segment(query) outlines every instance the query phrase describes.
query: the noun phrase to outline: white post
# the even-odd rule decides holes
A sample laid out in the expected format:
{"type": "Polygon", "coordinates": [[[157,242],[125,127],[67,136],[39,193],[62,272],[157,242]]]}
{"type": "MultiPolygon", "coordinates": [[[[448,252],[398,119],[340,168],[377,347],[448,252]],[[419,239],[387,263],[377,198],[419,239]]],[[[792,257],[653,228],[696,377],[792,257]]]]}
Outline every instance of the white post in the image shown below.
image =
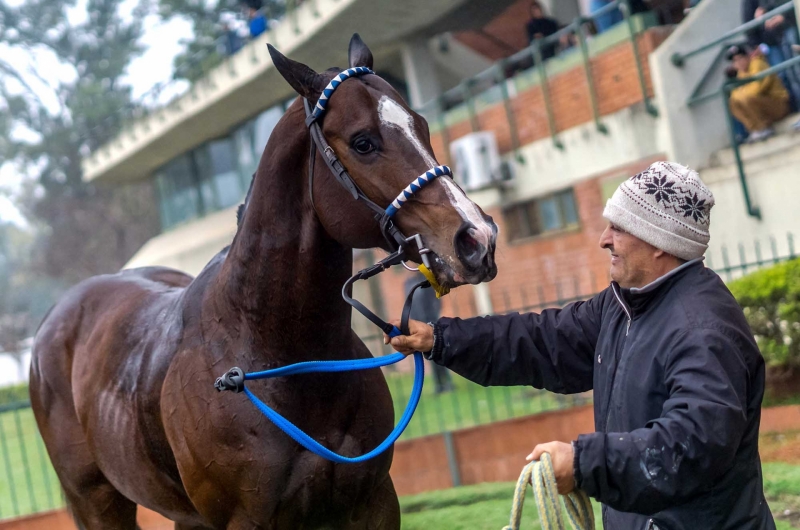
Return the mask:
{"type": "Polygon", "coordinates": [[[476,308],[479,316],[494,314],[489,287],[487,283],[481,283],[473,286],[473,288],[476,304],[476,308]]]}
{"type": "Polygon", "coordinates": [[[404,44],[401,50],[402,60],[412,108],[418,109],[425,103],[437,97],[440,93],[441,89],[437,75],[437,69],[436,64],[428,49],[426,40],[418,39],[404,44]]]}

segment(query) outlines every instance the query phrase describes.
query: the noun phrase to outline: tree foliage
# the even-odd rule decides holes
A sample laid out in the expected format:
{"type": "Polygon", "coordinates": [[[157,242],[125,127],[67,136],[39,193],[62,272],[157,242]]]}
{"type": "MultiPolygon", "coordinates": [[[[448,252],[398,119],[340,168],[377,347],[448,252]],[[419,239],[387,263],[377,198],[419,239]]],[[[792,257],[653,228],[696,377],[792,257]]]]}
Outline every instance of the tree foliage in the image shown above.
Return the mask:
{"type": "Polygon", "coordinates": [[[22,189],[15,192],[18,203],[36,236],[30,247],[29,275],[17,278],[28,282],[27,291],[54,279],[60,284],[71,284],[92,275],[117,271],[156,230],[158,218],[149,184],[106,187],[84,182],[81,162],[83,157],[95,151],[120,131],[124,120],[123,109],[134,109],[130,87],[124,82],[127,66],[141,51],[142,19],[152,7],[143,0],[128,14],[121,12],[122,0],[90,0],[80,4],[73,0],[27,0],[22,3],[0,0],[0,46],[6,53],[0,54],[0,164],[9,164],[28,177],[22,189]]]}
{"type": "Polygon", "coordinates": [[[220,52],[219,43],[224,31],[223,18],[229,19],[244,13],[248,6],[259,8],[268,20],[278,19],[284,14],[286,7],[286,0],[160,0],[158,6],[159,13],[162,18],[167,19],[178,16],[188,19],[192,23],[193,37],[182,42],[186,49],[174,58],[174,78],[179,79],[186,79],[192,82],[200,78],[207,72],[221,62],[224,56],[220,52]]]}

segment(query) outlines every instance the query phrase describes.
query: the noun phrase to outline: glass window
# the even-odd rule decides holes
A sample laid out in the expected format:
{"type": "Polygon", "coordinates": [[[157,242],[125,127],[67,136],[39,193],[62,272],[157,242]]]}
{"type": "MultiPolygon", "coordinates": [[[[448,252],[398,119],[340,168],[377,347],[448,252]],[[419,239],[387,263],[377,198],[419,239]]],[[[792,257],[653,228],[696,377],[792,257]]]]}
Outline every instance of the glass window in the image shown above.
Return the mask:
{"type": "Polygon", "coordinates": [[[509,240],[513,241],[577,226],[580,224],[574,199],[574,193],[571,189],[557,194],[528,201],[508,207],[502,212],[506,223],[509,240]]]}
{"type": "Polygon", "coordinates": [[[200,190],[207,212],[213,211],[229,207],[241,201],[245,193],[244,187],[239,173],[235,145],[231,137],[211,141],[194,152],[200,178],[200,190]]]}
{"type": "Polygon", "coordinates": [[[562,228],[562,224],[560,216],[559,207],[557,197],[550,197],[539,201],[538,201],[542,224],[542,231],[553,231],[562,228]]]}
{"type": "Polygon", "coordinates": [[[282,116],[284,111],[280,104],[267,110],[260,115],[255,120],[254,149],[259,159],[265,148],[272,131],[282,116]]]}
{"type": "Polygon", "coordinates": [[[239,168],[245,188],[249,187],[250,180],[256,170],[260,160],[261,152],[256,152],[255,145],[255,119],[245,124],[234,133],[234,138],[237,152],[239,168]]]}
{"type": "Polygon", "coordinates": [[[162,167],[156,174],[156,181],[159,199],[159,207],[161,215],[162,227],[165,229],[202,215],[202,209],[199,195],[192,172],[192,164],[189,155],[183,155],[162,167]]]}
{"type": "Polygon", "coordinates": [[[561,202],[561,206],[564,222],[567,226],[573,226],[579,224],[579,219],[575,203],[573,190],[569,190],[559,195],[561,202]]]}

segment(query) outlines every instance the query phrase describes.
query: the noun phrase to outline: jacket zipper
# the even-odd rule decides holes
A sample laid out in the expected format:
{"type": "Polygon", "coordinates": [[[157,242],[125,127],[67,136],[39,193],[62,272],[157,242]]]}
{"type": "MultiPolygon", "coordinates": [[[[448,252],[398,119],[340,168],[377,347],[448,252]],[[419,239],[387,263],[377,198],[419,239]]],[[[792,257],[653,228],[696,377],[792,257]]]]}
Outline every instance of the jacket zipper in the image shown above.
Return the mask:
{"type": "MultiPolygon", "coordinates": [[[[614,386],[616,377],[616,372],[618,369],[624,350],[625,344],[623,343],[619,353],[619,357],[613,371],[613,376],[610,382],[611,386],[609,390],[609,396],[607,402],[607,410],[604,428],[605,432],[608,432],[608,427],[612,402],[614,386]]],[[[631,324],[632,318],[630,311],[622,300],[616,286],[612,283],[612,290],[618,303],[619,303],[625,313],[627,318],[626,331],[625,337],[627,338],[631,324]]]]}
{"type": "Polygon", "coordinates": [[[629,310],[625,304],[622,300],[620,295],[618,292],[616,287],[612,287],[612,291],[614,292],[615,297],[625,313],[627,318],[626,333],[627,338],[631,324],[632,320],[632,316],[629,310]]]}

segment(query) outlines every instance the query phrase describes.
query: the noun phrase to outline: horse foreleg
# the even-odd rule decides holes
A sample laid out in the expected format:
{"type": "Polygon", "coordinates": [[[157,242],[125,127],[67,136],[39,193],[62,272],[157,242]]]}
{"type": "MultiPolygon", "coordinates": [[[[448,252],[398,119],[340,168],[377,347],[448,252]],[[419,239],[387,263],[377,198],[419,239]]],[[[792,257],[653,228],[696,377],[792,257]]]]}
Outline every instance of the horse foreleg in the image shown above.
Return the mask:
{"type": "Polygon", "coordinates": [[[362,527],[366,530],[399,530],[401,523],[400,510],[398,498],[390,476],[387,475],[385,480],[377,489],[371,499],[370,505],[367,511],[366,524],[362,527]]]}

